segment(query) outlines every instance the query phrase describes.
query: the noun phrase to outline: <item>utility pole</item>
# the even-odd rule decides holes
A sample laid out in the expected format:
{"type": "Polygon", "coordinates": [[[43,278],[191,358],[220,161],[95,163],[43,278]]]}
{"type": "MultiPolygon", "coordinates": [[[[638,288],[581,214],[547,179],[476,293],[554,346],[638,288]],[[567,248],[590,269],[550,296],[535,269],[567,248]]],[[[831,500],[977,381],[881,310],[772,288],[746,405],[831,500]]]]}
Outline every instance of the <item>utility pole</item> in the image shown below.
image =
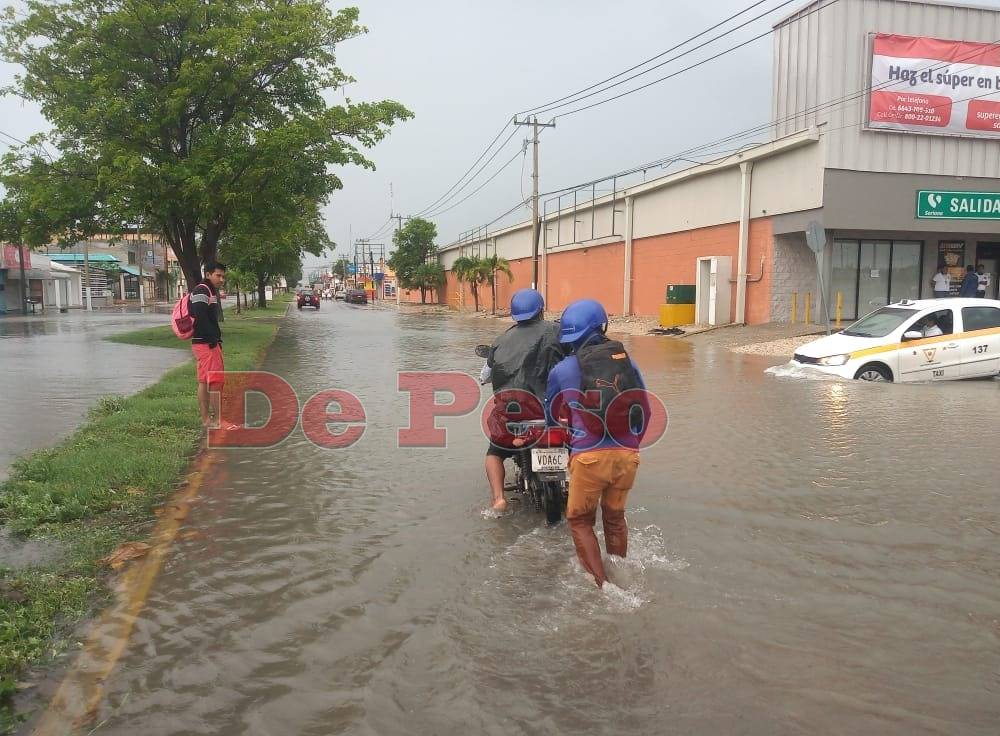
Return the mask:
{"type": "MultiPolygon", "coordinates": [[[[399,274],[397,272],[395,280],[396,304],[398,309],[401,302],[401,287],[399,274]]],[[[398,241],[398,236],[402,229],[404,216],[400,214],[392,215],[390,217],[397,220],[397,227],[396,231],[397,235],[396,241],[398,241]]],[[[406,217],[407,220],[412,218],[406,217]]]]}
{"type": "MultiPolygon", "coordinates": [[[[89,264],[89,238],[84,240],[84,285],[86,300],[85,307],[87,311],[92,311],[92,301],[89,264]]],[[[124,299],[124,294],[121,295],[124,299]]]]}
{"type": "Polygon", "coordinates": [[[529,120],[518,121],[515,116],[513,123],[517,126],[531,126],[533,133],[532,143],[533,147],[532,200],[532,288],[538,288],[538,259],[540,224],[539,217],[539,128],[554,128],[556,123],[539,123],[536,115],[529,120]]]}
{"type": "Polygon", "coordinates": [[[27,301],[28,297],[26,277],[24,244],[19,243],[17,247],[18,249],[19,271],[19,287],[21,302],[21,307],[22,315],[28,315],[28,306],[27,301]]]}

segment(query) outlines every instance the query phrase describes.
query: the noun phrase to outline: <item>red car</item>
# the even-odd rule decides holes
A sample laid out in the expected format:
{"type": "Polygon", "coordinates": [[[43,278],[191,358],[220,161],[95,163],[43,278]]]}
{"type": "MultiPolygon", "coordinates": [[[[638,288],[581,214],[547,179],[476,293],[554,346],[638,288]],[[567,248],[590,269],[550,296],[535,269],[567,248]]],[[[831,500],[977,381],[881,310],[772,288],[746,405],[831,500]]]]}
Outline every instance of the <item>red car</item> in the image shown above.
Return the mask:
{"type": "Polygon", "coordinates": [[[319,294],[310,289],[306,289],[298,292],[297,302],[297,306],[300,310],[305,306],[311,306],[318,310],[320,307],[320,298],[319,294]]]}

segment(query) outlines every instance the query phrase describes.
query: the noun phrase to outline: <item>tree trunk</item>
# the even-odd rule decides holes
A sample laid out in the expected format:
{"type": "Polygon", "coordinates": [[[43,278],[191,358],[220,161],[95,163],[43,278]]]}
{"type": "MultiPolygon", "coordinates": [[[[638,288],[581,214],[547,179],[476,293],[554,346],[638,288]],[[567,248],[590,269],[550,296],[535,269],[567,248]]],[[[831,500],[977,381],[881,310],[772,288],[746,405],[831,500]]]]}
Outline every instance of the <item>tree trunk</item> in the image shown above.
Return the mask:
{"type": "Polygon", "coordinates": [[[262,275],[258,274],[257,278],[258,280],[257,286],[258,296],[258,307],[262,309],[266,307],[266,278],[262,275]]]}
{"type": "Polygon", "coordinates": [[[472,281],[471,286],[472,295],[474,300],[474,309],[478,314],[479,308],[479,303],[478,284],[472,281]]]}
{"type": "Polygon", "coordinates": [[[236,313],[239,314],[241,313],[240,290],[237,286],[236,291],[236,313]]]}
{"type": "Polygon", "coordinates": [[[187,291],[191,292],[202,280],[202,271],[194,229],[184,227],[183,223],[174,222],[167,228],[166,236],[177,259],[187,285],[187,291]]]}
{"type": "Polygon", "coordinates": [[[497,305],[496,284],[495,273],[493,277],[490,281],[492,300],[492,314],[496,316],[497,305]]]}
{"type": "Polygon", "coordinates": [[[426,291],[424,287],[420,287],[421,297],[421,305],[426,304],[426,291]]]}

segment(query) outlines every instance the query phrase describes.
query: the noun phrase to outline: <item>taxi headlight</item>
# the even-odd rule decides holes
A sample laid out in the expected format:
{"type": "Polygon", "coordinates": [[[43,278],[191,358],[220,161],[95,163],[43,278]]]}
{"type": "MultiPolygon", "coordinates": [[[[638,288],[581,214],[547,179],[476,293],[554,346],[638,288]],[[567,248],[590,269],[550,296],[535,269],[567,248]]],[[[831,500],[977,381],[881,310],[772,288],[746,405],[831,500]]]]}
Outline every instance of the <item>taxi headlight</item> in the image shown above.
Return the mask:
{"type": "Polygon", "coordinates": [[[825,366],[844,366],[850,359],[850,354],[843,354],[839,355],[830,356],[819,359],[818,364],[825,366]]]}

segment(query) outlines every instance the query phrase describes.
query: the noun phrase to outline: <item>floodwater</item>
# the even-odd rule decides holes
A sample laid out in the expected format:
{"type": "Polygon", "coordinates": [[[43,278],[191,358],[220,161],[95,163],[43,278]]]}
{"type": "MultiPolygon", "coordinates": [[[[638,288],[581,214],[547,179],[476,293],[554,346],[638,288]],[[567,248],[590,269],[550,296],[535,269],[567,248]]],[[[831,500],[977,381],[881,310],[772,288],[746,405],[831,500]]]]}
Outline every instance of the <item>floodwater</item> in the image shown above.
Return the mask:
{"type": "Polygon", "coordinates": [[[485,517],[484,443],[475,416],[437,420],[449,432],[446,450],[396,449],[396,430],[407,422],[406,396],[396,391],[397,370],[479,370],[472,348],[506,327],[486,320],[398,315],[392,311],[325,303],[321,312],[291,313],[266,361],[304,397],[324,388],[346,388],[364,399],[369,425],[361,442],[346,450],[319,450],[297,431],[277,449],[222,452],[109,681],[95,721],[98,734],[379,734],[997,734],[1000,722],[1000,496],[997,426],[1000,386],[995,381],[902,386],[801,380],[764,374],[774,361],[662,338],[632,338],[629,349],[670,411],[670,428],[659,445],[645,452],[630,503],[631,557],[610,571],[617,584],[600,593],[578,568],[566,526],[550,528],[526,508],[500,519],[485,517]]]}
{"type": "Polygon", "coordinates": [[[102,338],[115,334],[169,322],[169,316],[112,310],[89,312],[75,310],[66,314],[0,317],[0,480],[5,476],[10,462],[17,456],[42,447],[48,447],[67,436],[77,427],[98,398],[112,394],[131,394],[152,383],[168,368],[187,360],[190,356],[185,352],[162,348],[147,348],[106,342],[102,338]]]}

